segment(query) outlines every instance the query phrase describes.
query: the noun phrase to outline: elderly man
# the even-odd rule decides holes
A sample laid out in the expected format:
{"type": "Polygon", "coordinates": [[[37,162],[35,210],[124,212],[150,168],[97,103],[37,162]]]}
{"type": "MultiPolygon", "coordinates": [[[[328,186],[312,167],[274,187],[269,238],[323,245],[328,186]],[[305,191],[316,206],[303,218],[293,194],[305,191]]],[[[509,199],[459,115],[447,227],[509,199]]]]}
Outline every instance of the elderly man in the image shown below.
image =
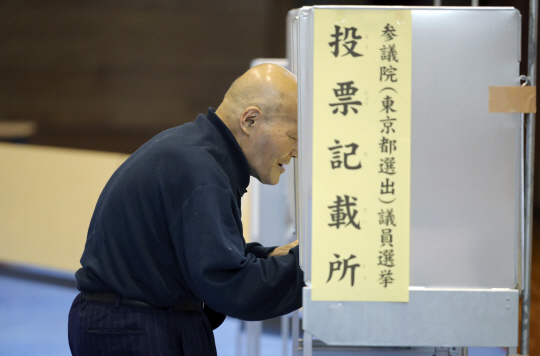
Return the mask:
{"type": "Polygon", "coordinates": [[[209,109],[207,115],[200,114],[195,121],[160,133],[140,148],[114,173],[100,196],[91,221],[86,244],[76,276],[80,293],[73,302],[69,317],[69,342],[73,355],[216,355],[216,349],[212,330],[223,320],[221,313],[244,320],[263,320],[288,313],[300,307],[303,275],[298,266],[298,248],[295,243],[276,248],[264,247],[257,243],[245,243],[241,223],[241,197],[246,192],[250,174],[266,184],[276,184],[292,158],[297,156],[297,120],[296,77],[281,67],[269,63],[252,68],[234,82],[216,111],[209,109]]]}

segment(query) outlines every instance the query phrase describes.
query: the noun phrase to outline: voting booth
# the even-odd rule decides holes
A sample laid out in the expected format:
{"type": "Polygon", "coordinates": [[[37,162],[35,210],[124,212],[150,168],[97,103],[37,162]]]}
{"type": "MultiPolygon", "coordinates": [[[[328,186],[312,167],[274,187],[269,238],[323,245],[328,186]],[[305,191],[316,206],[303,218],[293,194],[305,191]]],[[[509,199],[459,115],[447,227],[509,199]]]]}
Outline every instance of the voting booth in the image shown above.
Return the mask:
{"type": "MultiPolygon", "coordinates": [[[[355,354],[463,354],[470,347],[502,348],[502,354],[515,354],[518,346],[520,294],[526,281],[524,241],[525,179],[523,117],[504,91],[519,87],[521,16],[515,8],[370,7],[313,6],[289,12],[289,63],[298,78],[299,100],[299,156],[296,169],[296,220],[301,249],[301,265],[305,273],[302,321],[304,337],[300,352],[306,355],[355,354]]],[[[515,102],[529,107],[534,99],[520,91],[515,102]]]]}

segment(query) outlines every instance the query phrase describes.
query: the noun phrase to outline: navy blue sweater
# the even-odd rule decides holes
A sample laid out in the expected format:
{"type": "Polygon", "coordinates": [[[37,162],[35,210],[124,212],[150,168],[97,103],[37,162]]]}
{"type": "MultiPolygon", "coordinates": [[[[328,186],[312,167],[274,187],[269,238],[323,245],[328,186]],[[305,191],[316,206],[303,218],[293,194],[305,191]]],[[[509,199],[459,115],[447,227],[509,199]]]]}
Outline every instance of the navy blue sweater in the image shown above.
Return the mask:
{"type": "Polygon", "coordinates": [[[240,200],[249,183],[249,165],[234,136],[211,108],[207,115],[200,114],[194,122],[167,130],[157,135],[131,155],[112,176],[100,196],[90,224],[84,252],[81,259],[82,268],[75,272],[79,290],[87,293],[105,291],[140,300],[159,307],[176,306],[182,299],[193,302],[202,301],[216,311],[245,320],[261,320],[285,314],[301,307],[303,275],[298,265],[298,248],[291,249],[289,255],[267,258],[272,249],[256,243],[246,244],[243,237],[240,200]]]}

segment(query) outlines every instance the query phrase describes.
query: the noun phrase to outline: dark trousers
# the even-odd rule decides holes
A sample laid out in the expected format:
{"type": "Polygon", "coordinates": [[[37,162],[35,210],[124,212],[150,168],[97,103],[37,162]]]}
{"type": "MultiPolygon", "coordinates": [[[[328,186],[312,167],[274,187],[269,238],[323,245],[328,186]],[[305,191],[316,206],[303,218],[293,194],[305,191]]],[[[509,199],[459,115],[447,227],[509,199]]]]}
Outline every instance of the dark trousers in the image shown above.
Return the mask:
{"type": "Polygon", "coordinates": [[[190,312],[174,311],[143,306],[127,305],[87,301],[79,294],[74,300],[69,315],[68,330],[69,344],[73,356],[124,355],[158,356],[165,355],[202,356],[217,356],[213,332],[208,320],[202,310],[190,312]]]}

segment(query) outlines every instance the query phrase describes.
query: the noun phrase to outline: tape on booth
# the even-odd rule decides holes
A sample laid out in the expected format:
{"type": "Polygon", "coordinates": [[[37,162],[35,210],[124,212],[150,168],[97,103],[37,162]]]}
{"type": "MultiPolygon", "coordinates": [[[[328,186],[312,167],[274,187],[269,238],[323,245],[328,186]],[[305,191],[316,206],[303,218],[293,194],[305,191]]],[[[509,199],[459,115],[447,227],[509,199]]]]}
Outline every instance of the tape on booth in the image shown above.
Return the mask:
{"type": "Polygon", "coordinates": [[[491,86],[489,89],[489,113],[536,113],[536,87],[530,86],[491,86]]]}

